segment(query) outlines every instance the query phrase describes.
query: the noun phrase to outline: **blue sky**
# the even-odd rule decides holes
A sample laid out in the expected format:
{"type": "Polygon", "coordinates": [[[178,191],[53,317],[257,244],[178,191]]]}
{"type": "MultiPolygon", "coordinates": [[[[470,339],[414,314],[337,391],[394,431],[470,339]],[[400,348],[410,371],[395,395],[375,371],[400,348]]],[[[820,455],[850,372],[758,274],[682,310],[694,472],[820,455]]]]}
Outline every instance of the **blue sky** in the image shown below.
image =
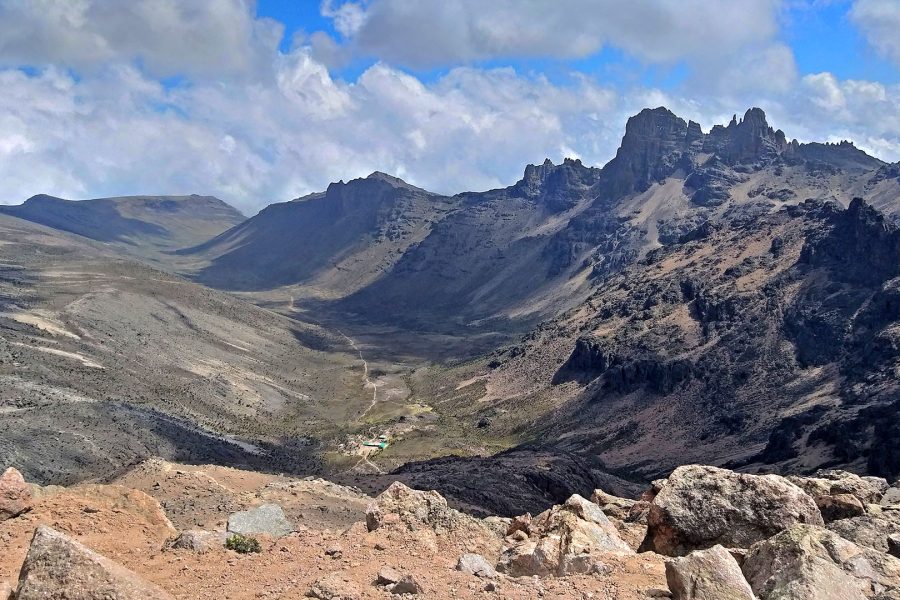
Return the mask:
{"type": "MultiPolygon", "coordinates": [[[[796,2],[785,6],[779,17],[782,28],[780,36],[793,50],[800,72],[804,74],[828,71],[842,79],[876,80],[885,83],[897,83],[900,79],[900,70],[871,47],[848,15],[853,3],[849,0],[836,0],[828,2],[796,2]]],[[[655,65],[635,59],[613,47],[607,46],[597,53],[582,59],[523,59],[509,58],[479,61],[470,63],[483,67],[511,66],[522,72],[541,72],[554,81],[564,81],[574,70],[622,83],[631,83],[636,80],[648,85],[670,90],[683,81],[689,68],[683,61],[673,65],[655,65]]],[[[258,0],[257,15],[276,19],[285,26],[285,35],[281,43],[282,51],[289,52],[295,33],[324,31],[339,39],[332,20],[322,15],[319,2],[312,0],[258,0]]],[[[356,58],[348,65],[333,70],[333,75],[351,81],[378,60],[375,56],[356,58]]],[[[425,81],[437,79],[454,64],[432,69],[406,69],[425,81]]]]}
{"type": "Polygon", "coordinates": [[[384,170],[430,190],[447,193],[512,185],[528,164],[574,156],[599,167],[615,155],[627,118],[643,108],[663,105],[709,129],[754,105],[765,109],[771,124],[802,142],[848,140],[885,161],[900,162],[900,0],[349,0],[91,0],[50,4],[0,0],[0,202],[13,203],[38,193],[77,198],[132,194],[215,194],[250,214],[267,204],[324,189],[330,183],[384,170]]]}

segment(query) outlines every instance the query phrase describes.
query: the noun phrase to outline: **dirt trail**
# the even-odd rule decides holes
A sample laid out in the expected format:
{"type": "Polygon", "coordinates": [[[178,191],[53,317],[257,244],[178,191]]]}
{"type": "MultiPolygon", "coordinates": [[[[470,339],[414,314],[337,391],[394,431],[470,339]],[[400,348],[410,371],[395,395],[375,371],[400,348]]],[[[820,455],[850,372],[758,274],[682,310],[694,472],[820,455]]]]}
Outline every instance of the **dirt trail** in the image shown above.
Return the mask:
{"type": "Polygon", "coordinates": [[[339,330],[336,330],[341,336],[345,338],[353,349],[358,353],[359,357],[363,364],[363,375],[364,387],[371,387],[373,390],[372,400],[368,407],[357,417],[357,422],[367,415],[377,403],[377,399],[378,387],[376,383],[370,379],[368,364],[361,351],[354,340],[339,330]]]}

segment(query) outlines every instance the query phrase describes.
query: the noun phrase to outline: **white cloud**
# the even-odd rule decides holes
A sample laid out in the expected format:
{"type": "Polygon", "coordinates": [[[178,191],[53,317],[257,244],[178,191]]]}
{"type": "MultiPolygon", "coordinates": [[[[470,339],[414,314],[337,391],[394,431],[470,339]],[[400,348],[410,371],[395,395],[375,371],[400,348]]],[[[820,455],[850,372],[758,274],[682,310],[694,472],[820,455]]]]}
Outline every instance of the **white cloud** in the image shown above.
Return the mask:
{"type": "Polygon", "coordinates": [[[252,0],[15,0],[0,0],[0,65],[47,65],[68,66],[84,70],[104,66],[110,61],[139,61],[150,73],[160,76],[259,76],[271,69],[271,57],[283,35],[283,26],[272,20],[254,18],[252,0]]]}
{"type": "Polygon", "coordinates": [[[900,66],[900,3],[896,0],[856,0],[850,12],[851,19],[861,30],[871,45],[880,53],[900,66]]]}
{"type": "Polygon", "coordinates": [[[654,62],[672,62],[684,59],[700,59],[734,53],[745,47],[770,40],[778,31],[778,12],[782,0],[756,0],[752,2],[735,2],[731,0],[601,0],[490,0],[452,0],[437,2],[430,0],[371,0],[367,1],[324,2],[323,13],[334,18],[336,27],[358,50],[397,64],[416,67],[428,67],[498,58],[527,57],[584,58],[611,44],[643,60],[654,62]]]}
{"type": "MultiPolygon", "coordinates": [[[[54,4],[44,0],[52,22],[68,19],[76,28],[59,46],[29,49],[20,59],[28,64],[59,63],[36,71],[0,70],[0,202],[18,202],[38,192],[76,198],[139,193],[211,193],[250,211],[377,170],[391,172],[425,188],[447,193],[509,185],[517,179],[526,163],[577,155],[588,164],[601,165],[615,154],[627,117],[646,107],[664,106],[709,128],[754,105],[764,107],[775,126],[804,141],[848,138],[885,159],[900,160],[900,86],[863,81],[841,81],[828,72],[798,78],[791,51],[772,40],[746,46],[733,62],[713,53],[695,61],[718,65],[675,90],[614,86],[574,72],[560,83],[509,68],[456,67],[436,79],[422,80],[385,62],[373,64],[353,82],[332,78],[320,48],[307,36],[288,55],[251,33],[269,27],[254,20],[249,4],[224,0],[221,6],[242,7],[238,30],[224,42],[251,58],[211,59],[214,41],[201,37],[196,41],[211,54],[179,57],[177,50],[148,43],[140,27],[127,51],[95,32],[107,29],[83,21],[83,14],[101,0],[54,4]],[[160,74],[197,71],[185,84],[170,88],[159,81],[160,74]],[[76,76],[65,67],[76,63],[90,66],[76,76]],[[250,63],[266,63],[248,74],[244,70],[250,63]],[[59,58],[60,48],[70,48],[71,57],[59,58]]],[[[371,13],[330,4],[325,10],[347,11],[342,29],[349,35],[365,31],[371,13]]],[[[0,22],[0,61],[10,61],[9,25],[0,22]]],[[[0,0],[0,10],[10,11],[14,0],[0,0]]],[[[196,6],[212,0],[193,0],[178,6],[196,6]]],[[[359,7],[372,11],[380,4],[375,0],[359,7]]],[[[159,0],[159,7],[171,7],[174,0],[159,0]]],[[[498,38],[507,48],[520,42],[498,38]]],[[[18,9],[35,12],[22,1],[18,9]]],[[[698,52],[685,45],[677,52],[698,52]]]]}
{"type": "Polygon", "coordinates": [[[527,162],[562,158],[560,148],[575,147],[589,160],[600,162],[611,157],[626,113],[616,93],[584,78],[568,86],[556,86],[540,77],[524,77],[509,69],[485,70],[460,67],[430,85],[384,64],[373,65],[354,84],[334,80],[303,48],[277,61],[275,83],[223,84],[211,81],[169,90],[131,66],[116,66],[79,80],[53,67],[32,77],[16,70],[0,71],[0,83],[6,91],[0,103],[0,198],[13,203],[39,192],[75,197],[136,193],[214,193],[250,211],[267,204],[326,187],[331,181],[365,175],[374,170],[393,172],[427,188],[448,192],[507,185],[516,179],[527,162]]]}

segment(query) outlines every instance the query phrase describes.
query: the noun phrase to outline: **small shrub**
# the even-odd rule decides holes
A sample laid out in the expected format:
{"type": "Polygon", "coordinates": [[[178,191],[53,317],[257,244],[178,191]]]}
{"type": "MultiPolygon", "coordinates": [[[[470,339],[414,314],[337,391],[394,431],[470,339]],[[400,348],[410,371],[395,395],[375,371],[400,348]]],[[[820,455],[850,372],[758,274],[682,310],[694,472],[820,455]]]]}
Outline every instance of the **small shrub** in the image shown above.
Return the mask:
{"type": "Polygon", "coordinates": [[[259,542],[256,538],[239,534],[233,534],[227,538],[225,546],[226,548],[242,554],[253,553],[257,553],[261,552],[261,546],[259,542]]]}

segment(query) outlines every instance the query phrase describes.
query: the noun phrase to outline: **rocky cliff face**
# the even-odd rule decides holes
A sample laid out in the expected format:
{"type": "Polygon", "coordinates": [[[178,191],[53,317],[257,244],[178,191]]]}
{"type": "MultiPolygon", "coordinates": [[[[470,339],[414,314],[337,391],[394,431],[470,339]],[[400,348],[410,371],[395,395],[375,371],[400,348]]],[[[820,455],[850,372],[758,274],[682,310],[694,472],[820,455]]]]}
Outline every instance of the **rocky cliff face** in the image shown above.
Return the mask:
{"type": "MultiPolygon", "coordinates": [[[[830,203],[809,202],[755,218],[725,220],[706,233],[649,253],[645,259],[604,280],[584,303],[532,332],[514,347],[496,354],[486,375],[494,414],[529,414],[527,423],[515,422],[537,440],[540,452],[565,454],[590,470],[631,478],[651,479],[686,461],[724,464],[747,470],[772,469],[799,472],[836,465],[891,478],[900,476],[900,463],[889,439],[896,435],[900,364],[897,299],[897,226],[859,199],[845,209],[830,203]]],[[[511,424],[508,418],[490,424],[501,431],[511,424]]],[[[439,469],[429,481],[441,480],[439,469]]],[[[479,485],[482,496],[490,483],[479,485]]]]}

